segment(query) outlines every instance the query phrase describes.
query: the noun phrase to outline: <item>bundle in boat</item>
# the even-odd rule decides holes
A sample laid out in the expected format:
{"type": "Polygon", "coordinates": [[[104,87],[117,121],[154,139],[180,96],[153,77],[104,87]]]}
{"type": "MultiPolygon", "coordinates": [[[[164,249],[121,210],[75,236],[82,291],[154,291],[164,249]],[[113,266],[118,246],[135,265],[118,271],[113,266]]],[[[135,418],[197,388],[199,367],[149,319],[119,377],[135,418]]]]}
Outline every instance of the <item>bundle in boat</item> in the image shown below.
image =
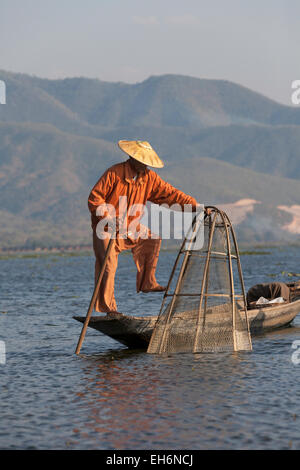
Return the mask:
{"type": "Polygon", "coordinates": [[[183,242],[174,265],[163,300],[159,315],[151,338],[147,352],[156,354],[179,352],[190,352],[195,353],[206,352],[252,350],[244,284],[236,237],[231,223],[226,213],[214,207],[210,207],[211,211],[209,216],[203,217],[203,213],[197,214],[186,238],[183,242]]]}

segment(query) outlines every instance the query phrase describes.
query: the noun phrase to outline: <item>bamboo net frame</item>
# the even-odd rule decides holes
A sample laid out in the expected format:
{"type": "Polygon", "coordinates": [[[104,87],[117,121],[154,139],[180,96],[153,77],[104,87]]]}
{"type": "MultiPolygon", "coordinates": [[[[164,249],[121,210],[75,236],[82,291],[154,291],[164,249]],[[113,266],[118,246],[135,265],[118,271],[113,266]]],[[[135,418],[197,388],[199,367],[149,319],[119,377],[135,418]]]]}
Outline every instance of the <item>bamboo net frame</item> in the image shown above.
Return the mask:
{"type": "Polygon", "coordinates": [[[180,248],[171,273],[154,330],[148,348],[148,353],[190,352],[196,353],[205,352],[231,350],[235,351],[252,349],[245,290],[241,265],[236,237],[231,223],[226,213],[213,206],[209,206],[211,213],[203,219],[203,213],[196,214],[190,229],[180,248]],[[196,242],[203,236],[203,244],[199,247],[196,242]],[[171,288],[176,279],[175,288],[171,288]],[[238,287],[242,294],[237,294],[238,287]],[[236,275],[234,280],[234,271],[236,275]]]}

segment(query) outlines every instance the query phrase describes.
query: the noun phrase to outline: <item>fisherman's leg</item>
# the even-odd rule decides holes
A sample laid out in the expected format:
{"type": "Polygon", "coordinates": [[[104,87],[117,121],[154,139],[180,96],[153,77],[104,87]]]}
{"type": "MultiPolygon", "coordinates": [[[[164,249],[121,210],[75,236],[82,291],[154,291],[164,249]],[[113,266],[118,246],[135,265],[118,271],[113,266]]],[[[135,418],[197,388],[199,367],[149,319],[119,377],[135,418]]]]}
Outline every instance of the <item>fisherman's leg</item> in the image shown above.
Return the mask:
{"type": "MultiPolygon", "coordinates": [[[[110,255],[107,260],[107,263],[99,290],[95,305],[95,310],[99,312],[108,312],[117,311],[117,307],[114,295],[114,283],[118,260],[117,240],[114,240],[110,255]]],[[[109,239],[100,239],[94,230],[93,237],[93,246],[96,259],[95,266],[95,283],[97,282],[99,274],[106,252],[109,241],[109,239]]]]}
{"type": "Polygon", "coordinates": [[[157,265],[161,243],[161,238],[154,239],[148,238],[146,239],[139,239],[136,243],[132,250],[133,256],[137,269],[137,280],[136,284],[137,292],[141,291],[145,292],[154,291],[161,291],[166,289],[159,285],[156,280],[155,273],[157,265]]]}

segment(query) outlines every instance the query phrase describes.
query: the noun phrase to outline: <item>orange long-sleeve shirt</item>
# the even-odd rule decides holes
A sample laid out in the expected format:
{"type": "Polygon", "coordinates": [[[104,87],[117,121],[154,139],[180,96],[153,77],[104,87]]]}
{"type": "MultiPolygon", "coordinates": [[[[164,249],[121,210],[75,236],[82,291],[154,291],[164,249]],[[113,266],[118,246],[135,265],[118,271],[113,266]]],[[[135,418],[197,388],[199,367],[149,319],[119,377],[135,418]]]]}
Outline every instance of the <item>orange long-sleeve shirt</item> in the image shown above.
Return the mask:
{"type": "MultiPolygon", "coordinates": [[[[96,215],[96,211],[99,205],[110,204],[115,208],[116,216],[120,215],[119,199],[122,195],[127,197],[127,209],[136,204],[140,204],[145,205],[147,201],[157,204],[167,204],[171,206],[178,203],[182,208],[187,204],[191,205],[193,210],[196,210],[197,201],[192,197],[185,194],[160,178],[154,171],[147,169],[144,174],[140,175],[135,178],[136,174],[130,165],[129,160],[125,162],[120,163],[113,166],[106,170],[94,187],[89,195],[88,206],[91,213],[91,219],[93,229],[101,218],[96,215]]],[[[141,215],[141,214],[132,216],[128,222],[141,215]]]]}

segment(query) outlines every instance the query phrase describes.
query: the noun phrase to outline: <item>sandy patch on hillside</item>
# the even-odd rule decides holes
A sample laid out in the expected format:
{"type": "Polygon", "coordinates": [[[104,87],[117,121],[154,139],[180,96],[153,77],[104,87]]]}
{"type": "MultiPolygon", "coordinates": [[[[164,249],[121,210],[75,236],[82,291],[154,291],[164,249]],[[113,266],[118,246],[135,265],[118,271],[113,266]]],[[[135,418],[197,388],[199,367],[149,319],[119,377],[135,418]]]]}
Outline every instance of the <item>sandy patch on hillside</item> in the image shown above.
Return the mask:
{"type": "Polygon", "coordinates": [[[243,222],[246,218],[248,213],[253,212],[255,204],[259,204],[262,202],[252,199],[242,199],[234,203],[218,205],[218,207],[225,212],[226,212],[230,219],[233,224],[237,225],[243,222]]]}
{"type": "Polygon", "coordinates": [[[300,205],[287,206],[281,205],[283,206],[278,206],[278,209],[285,211],[293,215],[293,221],[283,226],[282,228],[292,233],[296,234],[300,234],[300,205]]]}

